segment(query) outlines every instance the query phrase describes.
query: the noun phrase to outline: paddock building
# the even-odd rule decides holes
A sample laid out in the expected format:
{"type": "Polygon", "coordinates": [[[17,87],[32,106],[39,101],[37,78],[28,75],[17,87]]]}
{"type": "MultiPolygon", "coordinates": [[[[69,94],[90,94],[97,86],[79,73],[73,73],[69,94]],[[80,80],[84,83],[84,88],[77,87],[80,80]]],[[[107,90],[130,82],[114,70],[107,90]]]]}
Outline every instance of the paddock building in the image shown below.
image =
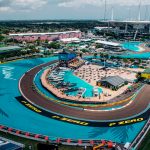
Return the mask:
{"type": "Polygon", "coordinates": [[[109,77],[105,77],[98,81],[97,80],[97,84],[96,82],[97,86],[101,86],[114,90],[116,90],[120,88],[124,85],[125,85],[125,83],[126,81],[122,78],[118,76],[107,76],[109,77]]]}
{"type": "Polygon", "coordinates": [[[145,71],[141,73],[141,77],[146,79],[150,79],[150,68],[145,70],[143,70],[145,71]]]}

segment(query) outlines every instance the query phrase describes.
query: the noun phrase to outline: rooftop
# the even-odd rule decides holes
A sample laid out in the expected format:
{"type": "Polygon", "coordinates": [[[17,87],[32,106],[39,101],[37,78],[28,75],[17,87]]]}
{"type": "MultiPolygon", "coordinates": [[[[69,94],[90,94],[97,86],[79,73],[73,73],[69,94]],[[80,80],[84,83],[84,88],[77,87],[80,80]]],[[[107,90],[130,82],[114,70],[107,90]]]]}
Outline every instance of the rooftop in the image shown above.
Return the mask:
{"type": "Polygon", "coordinates": [[[145,72],[142,73],[149,73],[150,75],[150,68],[149,68],[143,71],[145,72]]]}
{"type": "Polygon", "coordinates": [[[107,82],[112,85],[114,86],[118,86],[122,85],[125,81],[124,79],[119,76],[110,76],[103,78],[104,79],[97,81],[100,82],[98,81],[103,82],[107,82]]]}
{"type": "Polygon", "coordinates": [[[43,35],[54,35],[61,34],[74,33],[79,33],[82,31],[77,30],[76,31],[72,31],[58,32],[54,32],[40,33],[23,33],[13,34],[9,34],[9,36],[30,36],[43,35]]]}
{"type": "Polygon", "coordinates": [[[0,47],[0,53],[7,52],[7,51],[20,50],[22,48],[18,46],[8,46],[6,47],[0,47]]]}
{"type": "Polygon", "coordinates": [[[112,42],[106,41],[98,40],[96,41],[95,42],[95,43],[107,45],[112,46],[116,46],[116,47],[120,46],[120,43],[112,42]]]}
{"type": "Polygon", "coordinates": [[[80,39],[78,38],[66,38],[64,39],[60,39],[60,41],[65,42],[74,42],[75,41],[80,42],[80,39]]]}
{"type": "Polygon", "coordinates": [[[113,27],[94,27],[95,29],[100,30],[107,29],[111,29],[113,27]]]}

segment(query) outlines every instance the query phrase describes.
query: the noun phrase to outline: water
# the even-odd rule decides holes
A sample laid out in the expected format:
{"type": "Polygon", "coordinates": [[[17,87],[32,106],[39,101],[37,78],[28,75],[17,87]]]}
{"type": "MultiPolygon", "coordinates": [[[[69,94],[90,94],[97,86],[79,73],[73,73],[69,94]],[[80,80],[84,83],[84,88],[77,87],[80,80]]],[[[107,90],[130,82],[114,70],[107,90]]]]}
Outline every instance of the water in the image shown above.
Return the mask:
{"type": "MultiPolygon", "coordinates": [[[[135,53],[132,52],[139,52],[140,50],[139,46],[141,46],[139,45],[143,43],[141,42],[124,42],[126,43],[122,43],[122,48],[126,49],[131,50],[131,52],[122,54],[123,55],[115,55],[113,56],[117,56],[121,58],[130,58],[145,59],[149,59],[150,57],[150,52],[135,53]]],[[[87,56],[85,57],[86,59],[93,58],[92,54],[91,56],[87,56]]],[[[98,58],[100,58],[100,56],[95,57],[98,58]]]]}
{"type": "MultiPolygon", "coordinates": [[[[142,53],[134,53],[136,54],[132,53],[129,53],[118,56],[118,57],[125,58],[130,58],[145,59],[149,59],[150,57],[150,52],[144,52],[142,53]]],[[[139,46],[141,46],[139,45],[143,43],[140,42],[126,42],[122,44],[122,46],[125,50],[126,49],[133,51],[139,52],[140,50],[139,46]]]]}
{"type": "MultiPolygon", "coordinates": [[[[66,71],[64,77],[64,82],[76,83],[77,85],[72,88],[86,88],[86,92],[82,95],[85,97],[93,97],[93,86],[82,80],[76,76],[74,75],[72,71],[66,71]]],[[[58,100],[58,98],[57,98],[49,92],[41,85],[40,78],[43,72],[43,70],[39,72],[34,79],[34,84],[35,82],[36,86],[39,90],[40,91],[48,97],[53,99],[54,100],[58,100]]],[[[76,96],[78,93],[78,91],[73,91],[75,92],[68,92],[67,94],[72,96],[76,96]]],[[[98,88],[99,93],[103,92],[102,91],[101,88],[98,88]]]]}
{"type": "Polygon", "coordinates": [[[136,54],[132,53],[124,54],[117,57],[126,58],[131,58],[144,59],[149,59],[150,57],[150,52],[144,52],[146,53],[142,53],[136,54]]]}
{"type": "MultiPolygon", "coordinates": [[[[65,73],[64,80],[65,82],[76,83],[77,84],[76,87],[79,88],[85,88],[86,90],[86,92],[82,95],[85,97],[93,97],[93,89],[94,87],[78,77],[74,75],[72,71],[69,71],[65,73]]],[[[76,96],[77,95],[77,91],[75,92],[70,92],[69,95],[76,96]]],[[[99,93],[102,93],[102,89],[100,88],[98,88],[99,93]]]]}
{"type": "Polygon", "coordinates": [[[145,121],[136,124],[119,127],[107,128],[109,127],[87,127],[76,125],[71,124],[55,120],[42,116],[28,109],[18,102],[15,97],[20,95],[20,93],[18,89],[18,82],[22,75],[28,70],[32,68],[37,65],[41,64],[45,62],[57,59],[56,57],[51,57],[53,58],[42,58],[36,59],[22,60],[10,63],[0,65],[0,110],[4,113],[0,113],[0,124],[2,124],[16,129],[49,136],[53,138],[58,137],[76,139],[101,139],[112,140],[116,142],[124,142],[122,143],[130,142],[133,140],[145,124],[145,121]],[[9,77],[6,78],[6,73],[3,68],[8,71],[9,77]]]}
{"type": "Polygon", "coordinates": [[[140,42],[126,42],[122,44],[122,48],[127,49],[133,51],[139,51],[140,50],[139,46],[141,46],[139,45],[143,43],[140,42]]]}

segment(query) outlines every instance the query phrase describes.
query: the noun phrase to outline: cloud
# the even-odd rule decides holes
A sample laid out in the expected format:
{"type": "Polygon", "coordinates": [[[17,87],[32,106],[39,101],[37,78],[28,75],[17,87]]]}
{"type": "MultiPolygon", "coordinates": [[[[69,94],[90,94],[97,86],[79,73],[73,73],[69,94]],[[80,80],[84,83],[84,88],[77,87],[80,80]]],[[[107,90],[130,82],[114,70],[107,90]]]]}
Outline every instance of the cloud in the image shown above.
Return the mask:
{"type": "Polygon", "coordinates": [[[46,4],[47,2],[47,0],[13,0],[12,3],[12,5],[20,8],[25,8],[34,9],[39,8],[46,4]]]}
{"type": "MultiPolygon", "coordinates": [[[[86,5],[97,6],[97,7],[104,6],[105,2],[105,0],[64,0],[58,3],[59,8],[60,7],[81,7],[86,5]]],[[[139,5],[140,0],[106,0],[106,3],[109,5],[113,5],[128,6],[135,6],[139,5]]],[[[150,5],[150,0],[141,0],[141,4],[146,5],[150,5]]]]}
{"type": "Polygon", "coordinates": [[[102,5],[104,0],[72,0],[68,1],[64,1],[59,3],[58,6],[61,7],[80,7],[85,5],[100,6],[102,5]]]}
{"type": "Polygon", "coordinates": [[[13,10],[9,7],[0,7],[0,12],[9,12],[13,10]]]}
{"type": "MultiPolygon", "coordinates": [[[[17,11],[33,10],[38,9],[42,7],[47,5],[52,6],[63,7],[67,7],[76,8],[90,6],[99,7],[104,6],[105,0],[0,0],[0,11],[8,11],[12,10],[17,11]]],[[[125,6],[134,6],[139,5],[139,2],[140,0],[106,0],[106,1],[108,5],[125,6]]],[[[142,5],[150,5],[150,0],[141,0],[142,5]]]]}
{"type": "Polygon", "coordinates": [[[27,10],[33,10],[41,7],[47,4],[48,0],[0,0],[0,11],[8,11],[12,10],[16,11],[20,10],[18,11],[22,10],[24,11],[27,10]]]}

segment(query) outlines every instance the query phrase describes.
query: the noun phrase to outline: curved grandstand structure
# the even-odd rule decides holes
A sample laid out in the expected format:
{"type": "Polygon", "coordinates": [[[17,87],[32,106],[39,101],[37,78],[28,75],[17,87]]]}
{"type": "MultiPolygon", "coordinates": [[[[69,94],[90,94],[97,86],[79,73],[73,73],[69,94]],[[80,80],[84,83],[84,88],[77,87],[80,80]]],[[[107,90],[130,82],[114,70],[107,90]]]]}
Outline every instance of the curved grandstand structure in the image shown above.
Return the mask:
{"type": "Polygon", "coordinates": [[[19,84],[19,88],[23,98],[18,98],[20,102],[30,109],[38,113],[58,120],[75,124],[83,125],[88,126],[98,126],[96,127],[105,126],[118,126],[130,124],[140,122],[144,120],[148,119],[150,111],[149,107],[150,99],[149,90],[150,92],[150,86],[148,85],[144,85],[140,91],[135,96],[134,100],[129,103],[123,107],[124,108],[108,111],[102,111],[90,110],[78,109],[66,106],[47,99],[47,98],[40,94],[33,88],[34,82],[34,78],[39,71],[45,67],[46,67],[56,62],[57,61],[53,61],[53,62],[46,63],[36,67],[30,70],[24,74],[20,80],[19,84]]]}

